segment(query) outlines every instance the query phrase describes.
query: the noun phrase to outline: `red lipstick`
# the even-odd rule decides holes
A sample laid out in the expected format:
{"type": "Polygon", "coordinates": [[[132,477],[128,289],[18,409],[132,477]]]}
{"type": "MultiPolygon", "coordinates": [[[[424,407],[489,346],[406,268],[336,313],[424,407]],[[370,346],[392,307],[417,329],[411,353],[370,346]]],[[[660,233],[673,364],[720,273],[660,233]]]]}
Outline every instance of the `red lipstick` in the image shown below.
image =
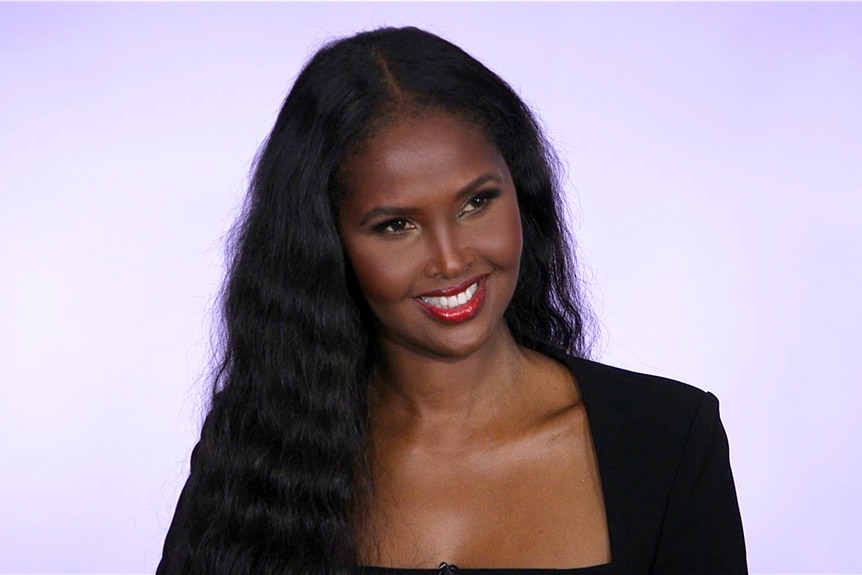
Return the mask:
{"type": "Polygon", "coordinates": [[[416,299],[425,310],[436,318],[447,322],[456,323],[465,321],[475,316],[478,312],[483,302],[485,295],[485,282],[487,274],[467,281],[457,285],[425,293],[418,297],[416,299]],[[441,298],[450,298],[467,291],[470,299],[462,304],[449,307],[449,302],[441,302],[441,298]],[[476,286],[471,295],[468,290],[475,284],[476,286]]]}

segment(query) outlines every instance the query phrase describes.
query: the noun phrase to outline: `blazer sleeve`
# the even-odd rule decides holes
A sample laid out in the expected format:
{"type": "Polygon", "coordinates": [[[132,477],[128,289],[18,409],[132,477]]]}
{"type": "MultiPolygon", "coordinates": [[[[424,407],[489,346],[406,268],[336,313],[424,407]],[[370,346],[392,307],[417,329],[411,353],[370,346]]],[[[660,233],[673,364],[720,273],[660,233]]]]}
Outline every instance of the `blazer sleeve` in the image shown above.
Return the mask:
{"type": "Polygon", "coordinates": [[[713,395],[705,392],[701,400],[692,423],[671,491],[662,525],[653,571],[655,575],[740,575],[748,573],[743,532],[737,497],[729,461],[729,448],[726,434],[719,417],[718,399],[713,395]]]}

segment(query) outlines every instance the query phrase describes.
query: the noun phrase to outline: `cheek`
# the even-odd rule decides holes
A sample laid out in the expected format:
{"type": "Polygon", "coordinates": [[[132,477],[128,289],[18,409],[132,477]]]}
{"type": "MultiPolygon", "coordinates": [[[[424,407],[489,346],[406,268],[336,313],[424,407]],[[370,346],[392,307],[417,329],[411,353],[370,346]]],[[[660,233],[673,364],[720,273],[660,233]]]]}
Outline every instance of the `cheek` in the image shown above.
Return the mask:
{"type": "Polygon", "coordinates": [[[505,243],[507,250],[507,256],[514,267],[519,266],[523,245],[523,237],[521,224],[520,213],[516,203],[513,208],[507,223],[507,237],[510,239],[505,243]]]}
{"type": "Polygon", "coordinates": [[[412,280],[415,274],[410,265],[411,258],[398,256],[395,250],[389,246],[383,245],[368,246],[361,243],[349,246],[346,251],[360,289],[368,304],[374,309],[376,302],[394,301],[402,298],[404,294],[409,292],[412,280]]]}
{"type": "Polygon", "coordinates": [[[489,222],[489,228],[483,233],[478,235],[480,244],[480,250],[499,268],[518,272],[523,244],[520,214],[516,203],[512,202],[506,206],[506,210],[501,210],[493,222],[489,222]]]}

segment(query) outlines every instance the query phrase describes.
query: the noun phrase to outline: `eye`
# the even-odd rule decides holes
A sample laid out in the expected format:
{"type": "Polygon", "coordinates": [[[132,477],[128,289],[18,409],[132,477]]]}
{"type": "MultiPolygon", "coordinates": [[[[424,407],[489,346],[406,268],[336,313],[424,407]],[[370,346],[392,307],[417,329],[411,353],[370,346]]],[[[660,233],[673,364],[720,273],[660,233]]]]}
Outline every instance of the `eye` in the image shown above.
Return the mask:
{"type": "Polygon", "coordinates": [[[387,235],[399,235],[411,230],[415,227],[409,220],[402,218],[394,218],[396,219],[387,220],[374,225],[372,228],[375,233],[387,235]]]}
{"type": "Polygon", "coordinates": [[[493,199],[499,197],[500,193],[498,190],[487,190],[478,193],[469,198],[459,213],[459,216],[465,215],[482,210],[493,199]]]}

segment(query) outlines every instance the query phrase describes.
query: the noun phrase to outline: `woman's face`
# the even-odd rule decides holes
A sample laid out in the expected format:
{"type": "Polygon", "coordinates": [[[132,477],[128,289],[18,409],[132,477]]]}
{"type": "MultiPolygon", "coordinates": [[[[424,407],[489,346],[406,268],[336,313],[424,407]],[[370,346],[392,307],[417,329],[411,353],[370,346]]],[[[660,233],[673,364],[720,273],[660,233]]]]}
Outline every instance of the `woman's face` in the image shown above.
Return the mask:
{"type": "Polygon", "coordinates": [[[395,347],[434,357],[466,356],[506,330],[503,316],[517,283],[522,244],[520,217],[515,189],[505,161],[481,130],[451,114],[430,112],[422,115],[404,117],[384,128],[347,161],[341,177],[346,193],[339,211],[339,224],[343,244],[363,295],[378,321],[377,335],[384,350],[395,347]]]}

